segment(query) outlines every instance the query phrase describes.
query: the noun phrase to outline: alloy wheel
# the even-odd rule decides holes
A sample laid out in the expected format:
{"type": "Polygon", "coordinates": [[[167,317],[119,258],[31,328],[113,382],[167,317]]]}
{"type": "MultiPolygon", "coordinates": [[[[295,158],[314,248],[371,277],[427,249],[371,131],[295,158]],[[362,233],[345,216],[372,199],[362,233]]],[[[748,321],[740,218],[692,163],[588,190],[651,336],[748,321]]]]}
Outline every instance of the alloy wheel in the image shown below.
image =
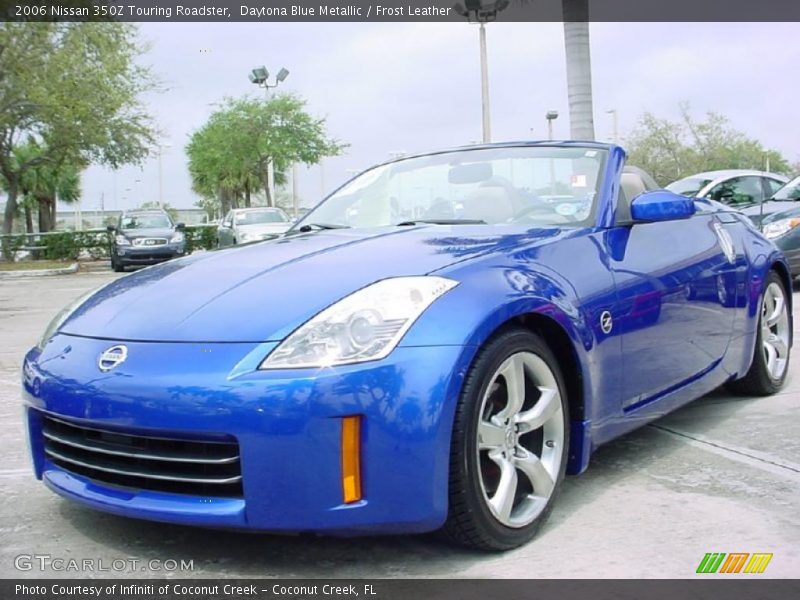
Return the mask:
{"type": "Polygon", "coordinates": [[[541,357],[529,352],[518,352],[507,358],[492,376],[482,401],[477,433],[478,439],[477,447],[480,482],[484,499],[493,516],[506,527],[521,528],[533,522],[546,507],[555,487],[564,450],[564,423],[562,401],[555,375],[541,357]]]}
{"type": "Polygon", "coordinates": [[[763,297],[761,311],[761,332],[762,348],[768,373],[773,379],[778,380],[783,376],[788,364],[789,344],[789,321],[786,297],[781,285],[775,282],[771,282],[766,289],[763,297]]]}

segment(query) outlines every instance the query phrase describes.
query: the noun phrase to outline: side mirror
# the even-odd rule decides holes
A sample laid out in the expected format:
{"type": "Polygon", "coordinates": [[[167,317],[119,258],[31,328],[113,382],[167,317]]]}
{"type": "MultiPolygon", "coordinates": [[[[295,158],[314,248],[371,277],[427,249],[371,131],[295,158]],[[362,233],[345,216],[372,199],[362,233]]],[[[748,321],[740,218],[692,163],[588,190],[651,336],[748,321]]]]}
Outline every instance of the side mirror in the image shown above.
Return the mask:
{"type": "Polygon", "coordinates": [[[653,222],[677,220],[688,218],[695,214],[695,208],[694,199],[683,196],[664,190],[659,190],[642,193],[631,201],[631,216],[634,221],[641,222],[653,222]]]}
{"type": "Polygon", "coordinates": [[[177,230],[181,230],[185,229],[186,225],[182,222],[178,222],[177,224],[176,222],[175,229],[177,230]]]}
{"type": "Polygon", "coordinates": [[[116,227],[113,225],[108,225],[106,229],[108,233],[113,233],[116,231],[116,227]]]}

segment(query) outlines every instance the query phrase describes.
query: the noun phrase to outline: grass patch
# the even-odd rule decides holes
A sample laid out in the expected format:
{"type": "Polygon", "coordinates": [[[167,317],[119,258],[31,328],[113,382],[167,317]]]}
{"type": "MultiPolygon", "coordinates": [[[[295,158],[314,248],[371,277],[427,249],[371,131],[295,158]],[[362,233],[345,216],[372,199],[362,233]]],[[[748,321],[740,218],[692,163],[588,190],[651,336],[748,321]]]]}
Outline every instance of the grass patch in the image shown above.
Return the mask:
{"type": "Polygon", "coordinates": [[[14,262],[0,261],[0,271],[16,271],[35,270],[56,269],[69,267],[73,263],[69,261],[43,260],[38,261],[26,261],[14,262]]]}

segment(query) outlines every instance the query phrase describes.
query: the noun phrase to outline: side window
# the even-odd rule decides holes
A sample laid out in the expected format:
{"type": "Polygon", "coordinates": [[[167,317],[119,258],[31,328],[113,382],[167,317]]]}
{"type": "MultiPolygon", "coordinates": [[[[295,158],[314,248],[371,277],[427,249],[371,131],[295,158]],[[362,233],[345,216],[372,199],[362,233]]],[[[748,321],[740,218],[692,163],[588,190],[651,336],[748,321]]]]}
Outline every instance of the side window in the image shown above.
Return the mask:
{"type": "Polygon", "coordinates": [[[776,193],[784,184],[777,180],[769,178],[764,178],[765,185],[766,187],[767,193],[770,197],[776,193]]]}
{"type": "Polygon", "coordinates": [[[229,211],[224,218],[222,223],[224,228],[225,227],[231,227],[232,223],[233,213],[232,211],[229,211]]]}
{"type": "Polygon", "coordinates": [[[714,200],[721,202],[728,205],[746,205],[762,202],[764,195],[760,179],[758,176],[748,176],[729,179],[719,184],[710,190],[707,196],[714,200]]]}

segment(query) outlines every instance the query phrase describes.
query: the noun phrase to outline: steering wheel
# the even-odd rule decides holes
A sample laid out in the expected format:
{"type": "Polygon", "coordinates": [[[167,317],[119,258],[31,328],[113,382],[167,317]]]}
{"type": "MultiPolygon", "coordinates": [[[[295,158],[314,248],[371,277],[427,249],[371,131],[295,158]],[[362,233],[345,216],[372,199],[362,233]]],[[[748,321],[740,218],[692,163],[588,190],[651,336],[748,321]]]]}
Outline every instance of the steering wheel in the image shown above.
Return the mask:
{"type": "Polygon", "coordinates": [[[557,219],[553,224],[563,224],[573,222],[579,220],[573,215],[563,215],[555,211],[551,206],[544,204],[535,204],[524,209],[513,217],[512,222],[519,222],[529,215],[540,214],[546,214],[549,222],[550,219],[557,219]]]}

